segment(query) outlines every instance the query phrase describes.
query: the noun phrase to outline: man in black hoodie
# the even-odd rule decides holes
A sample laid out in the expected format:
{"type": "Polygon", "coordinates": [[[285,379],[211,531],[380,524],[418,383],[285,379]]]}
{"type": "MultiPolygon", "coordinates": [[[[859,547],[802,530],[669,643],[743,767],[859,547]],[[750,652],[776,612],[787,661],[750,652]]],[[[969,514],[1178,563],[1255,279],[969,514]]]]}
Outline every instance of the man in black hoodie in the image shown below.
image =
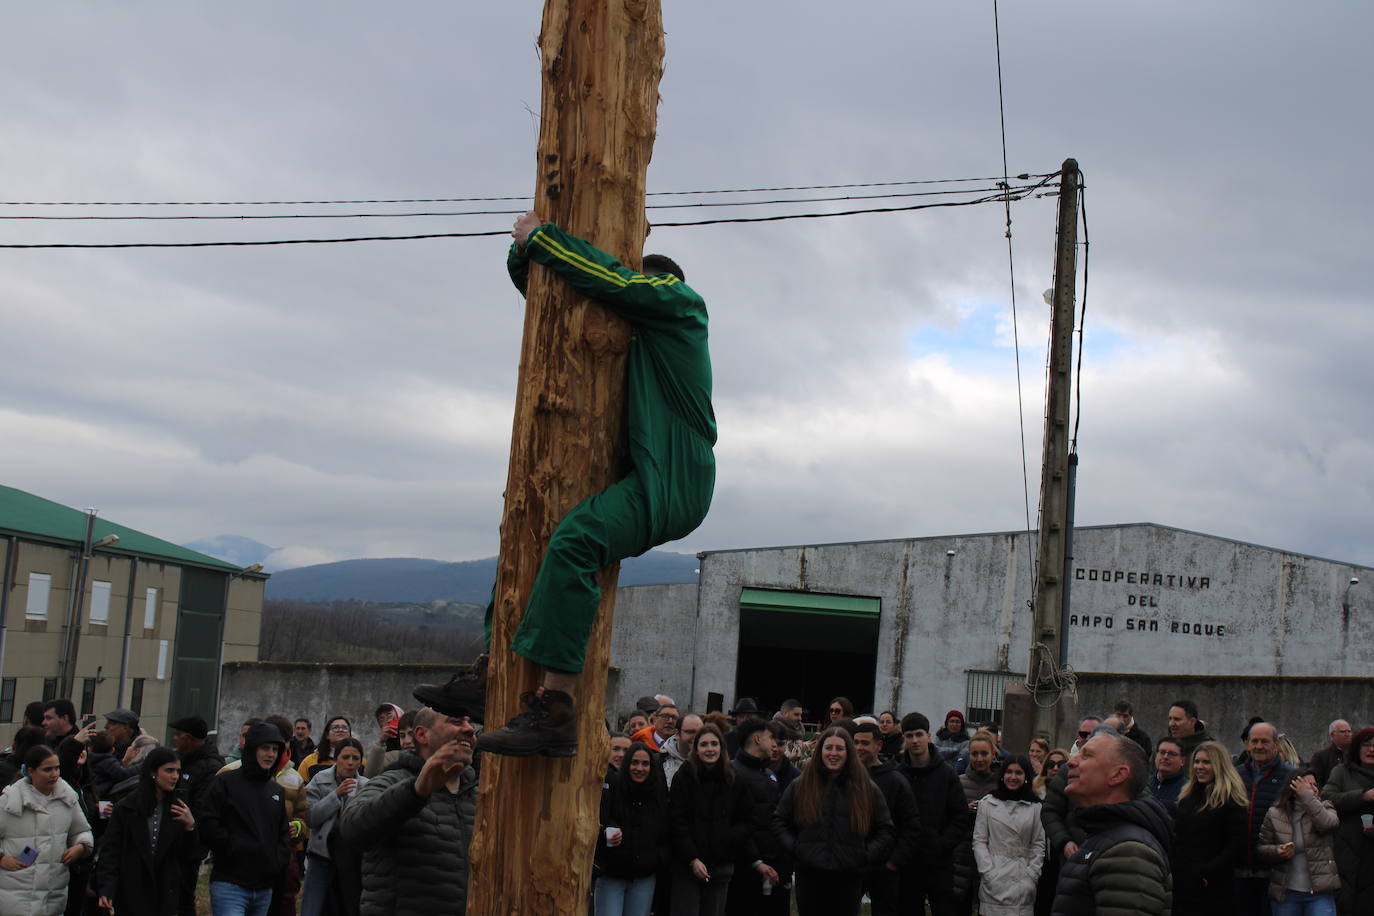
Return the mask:
{"type": "Polygon", "coordinates": [[[917,860],[917,849],[920,839],[920,817],[911,785],[895,761],[880,760],[883,735],[878,725],[865,722],[856,727],[854,738],[857,756],[883,795],[892,818],[897,837],[895,845],[886,862],[874,869],[866,876],[864,886],[871,900],[873,916],[898,916],[900,902],[900,874],[913,866],[917,860]]]}
{"type": "Polygon", "coordinates": [[[952,878],[954,849],[965,839],[970,830],[968,809],[958,777],[950,765],[933,749],[928,717],[916,711],[903,717],[901,723],[905,747],[897,759],[900,771],[911,784],[917,807],[920,825],[914,860],[901,877],[901,911],[922,913],[925,901],[929,900],[932,916],[953,916],[955,909],[952,878]]]}
{"type": "Polygon", "coordinates": [[[291,840],[283,789],[273,778],[285,748],[285,740],[276,726],[262,722],[248,728],[240,767],[212,778],[201,808],[195,815],[203,844],[215,854],[210,884],[212,908],[215,916],[265,916],[271,903],[273,890],[285,871],[291,855],[291,840]]]}
{"type": "Polygon", "coordinates": [[[1162,804],[1152,796],[1142,796],[1148,776],[1148,767],[1141,746],[1122,735],[1103,732],[1094,735],[1070,761],[1066,794],[1077,807],[1076,821],[1087,837],[1065,860],[1061,870],[1052,911],[1055,916],[1084,916],[1101,912],[1121,912],[1122,901],[1130,901],[1130,912],[1142,916],[1163,916],[1171,911],[1173,887],[1168,857],[1172,839],[1172,820],[1162,804]]]}

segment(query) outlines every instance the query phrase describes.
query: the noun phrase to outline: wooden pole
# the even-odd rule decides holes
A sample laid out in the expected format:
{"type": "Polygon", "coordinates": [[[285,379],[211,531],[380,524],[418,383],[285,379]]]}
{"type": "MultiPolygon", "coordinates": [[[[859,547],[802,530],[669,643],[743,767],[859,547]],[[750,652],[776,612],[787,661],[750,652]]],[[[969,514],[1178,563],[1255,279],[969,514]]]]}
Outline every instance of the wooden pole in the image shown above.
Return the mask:
{"type": "MultiPolygon", "coordinates": [[[[505,500],[488,684],[487,723],[498,726],[519,711],[519,694],[538,685],[539,668],[509,650],[551,533],[569,508],[623,476],[625,469],[625,359],[631,328],[537,265],[531,265],[511,452],[505,500]]],[[[645,182],[653,145],[664,45],[660,0],[546,0],[540,36],[542,95],[535,208],[541,215],[636,267],[640,262],[646,233],[645,182]]],[[[585,915],[607,749],[604,703],[617,566],[600,575],[603,598],[576,693],[580,752],[572,759],[484,757],[474,837],[468,914],[585,915]]]]}

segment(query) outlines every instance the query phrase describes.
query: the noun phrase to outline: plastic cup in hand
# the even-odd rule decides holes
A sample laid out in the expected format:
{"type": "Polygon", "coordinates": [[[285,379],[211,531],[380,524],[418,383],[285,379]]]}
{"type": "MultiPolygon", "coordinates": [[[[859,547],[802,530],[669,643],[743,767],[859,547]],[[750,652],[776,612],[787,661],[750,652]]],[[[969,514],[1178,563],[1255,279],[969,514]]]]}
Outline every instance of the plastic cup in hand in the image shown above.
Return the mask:
{"type": "Polygon", "coordinates": [[[614,846],[619,845],[622,836],[622,832],[621,828],[615,827],[605,827],[605,837],[608,846],[614,846]]]}
{"type": "Polygon", "coordinates": [[[1374,815],[1368,814],[1361,815],[1361,820],[1363,828],[1367,830],[1374,827],[1374,815]]]}

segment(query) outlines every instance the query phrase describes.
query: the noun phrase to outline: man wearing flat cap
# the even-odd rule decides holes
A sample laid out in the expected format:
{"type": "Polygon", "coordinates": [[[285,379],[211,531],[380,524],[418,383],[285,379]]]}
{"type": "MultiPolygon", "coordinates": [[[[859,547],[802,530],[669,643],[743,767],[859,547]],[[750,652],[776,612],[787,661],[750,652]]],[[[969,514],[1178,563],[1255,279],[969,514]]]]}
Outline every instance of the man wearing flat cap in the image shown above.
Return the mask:
{"type": "MultiPolygon", "coordinates": [[[[204,719],[198,716],[190,716],[171,721],[172,742],[181,764],[181,783],[192,811],[200,811],[207,790],[216,773],[224,766],[224,759],[207,748],[208,726],[204,719]]],[[[178,916],[196,916],[195,893],[201,859],[181,862],[182,878],[178,916]]]]}
{"type": "Polygon", "coordinates": [[[725,734],[724,739],[729,759],[733,760],[739,750],[740,742],[738,732],[740,727],[746,722],[752,719],[761,718],[761,712],[755,700],[750,697],[743,697],[738,702],[735,708],[729,711],[729,715],[734,719],[735,727],[725,734]]]}
{"type": "Polygon", "coordinates": [[[465,912],[469,873],[468,849],[475,819],[477,776],[471,765],[476,737],[462,685],[444,684],[416,688],[415,698],[425,705],[415,713],[413,731],[414,751],[405,751],[380,774],[369,774],[369,780],[340,815],[337,831],[342,842],[362,849],[361,916],[379,916],[465,912]]]}

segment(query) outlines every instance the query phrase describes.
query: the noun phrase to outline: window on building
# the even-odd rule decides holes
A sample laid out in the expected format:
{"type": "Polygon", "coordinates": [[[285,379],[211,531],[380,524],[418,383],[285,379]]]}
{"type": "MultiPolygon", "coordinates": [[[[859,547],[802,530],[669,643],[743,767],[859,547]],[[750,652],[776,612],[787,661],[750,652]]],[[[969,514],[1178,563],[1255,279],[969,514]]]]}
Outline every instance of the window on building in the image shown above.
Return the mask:
{"type": "Polygon", "coordinates": [[[1003,718],[1003,697],[1008,683],[1025,680],[1025,674],[989,671],[969,670],[966,674],[966,699],[965,706],[966,720],[970,727],[992,724],[1001,726],[1003,718]]]}
{"type": "Polygon", "coordinates": [[[130,703],[130,709],[136,714],[141,715],[143,702],[145,678],[134,678],[132,684],[132,691],[130,703]]]}
{"type": "Polygon", "coordinates": [[[94,714],[94,704],[96,686],[97,682],[95,678],[83,678],[80,708],[80,715],[84,716],[94,714]]]}
{"type": "Polygon", "coordinates": [[[54,677],[50,678],[44,678],[43,685],[42,699],[45,703],[52,700],[57,699],[57,693],[58,679],[54,677]]]}
{"type": "Polygon", "coordinates": [[[4,678],[0,683],[0,722],[13,722],[14,703],[17,678],[4,678]]]}
{"type": "Polygon", "coordinates": [[[37,620],[47,620],[49,601],[51,589],[51,578],[49,574],[30,572],[29,579],[25,615],[26,619],[37,620]]]}
{"type": "Polygon", "coordinates": [[[167,660],[169,644],[168,640],[160,640],[159,643],[157,669],[157,679],[161,680],[166,678],[167,660]]]}
{"type": "Polygon", "coordinates": [[[145,629],[155,629],[158,603],[158,588],[147,588],[145,595],[144,620],[143,625],[145,629]]]}
{"type": "Polygon", "coordinates": [[[111,595],[111,583],[107,581],[96,580],[92,582],[89,622],[93,624],[108,624],[111,595]]]}

